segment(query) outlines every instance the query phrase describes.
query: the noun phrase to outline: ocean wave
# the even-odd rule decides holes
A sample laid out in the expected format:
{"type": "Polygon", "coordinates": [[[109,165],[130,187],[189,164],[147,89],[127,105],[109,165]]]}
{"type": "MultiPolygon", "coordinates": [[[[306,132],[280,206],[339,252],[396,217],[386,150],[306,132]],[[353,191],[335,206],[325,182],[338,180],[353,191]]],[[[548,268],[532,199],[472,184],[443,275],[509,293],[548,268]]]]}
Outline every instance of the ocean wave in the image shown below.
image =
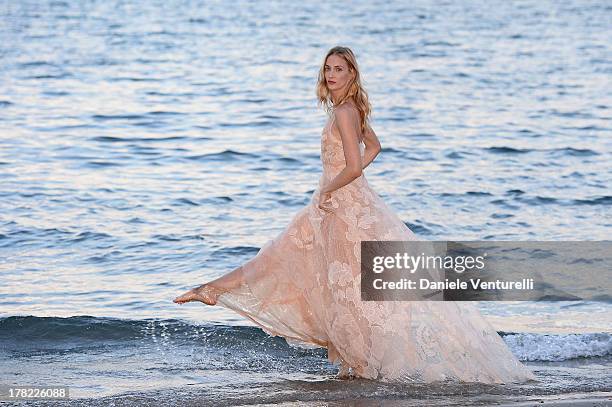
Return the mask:
{"type": "MultiPolygon", "coordinates": [[[[6,349],[18,349],[26,346],[30,350],[38,348],[42,349],[63,347],[73,348],[81,343],[84,347],[93,342],[100,344],[111,342],[116,343],[149,340],[155,341],[162,340],[165,344],[180,346],[186,343],[190,344],[197,343],[213,348],[256,349],[260,347],[263,340],[270,339],[274,345],[269,350],[274,353],[280,349],[295,348],[295,344],[285,343],[280,337],[271,338],[259,328],[252,326],[236,326],[192,323],[175,319],[162,319],[130,320],[89,316],[57,317],[11,316],[0,319],[0,341],[6,349]]],[[[502,337],[513,353],[522,361],[561,361],[580,358],[612,356],[612,335],[608,333],[558,334],[513,333],[499,332],[502,337]]]]}
{"type": "Polygon", "coordinates": [[[517,357],[522,361],[562,361],[581,358],[600,357],[612,355],[612,335],[608,333],[561,334],[512,333],[502,334],[503,339],[517,357]]]}

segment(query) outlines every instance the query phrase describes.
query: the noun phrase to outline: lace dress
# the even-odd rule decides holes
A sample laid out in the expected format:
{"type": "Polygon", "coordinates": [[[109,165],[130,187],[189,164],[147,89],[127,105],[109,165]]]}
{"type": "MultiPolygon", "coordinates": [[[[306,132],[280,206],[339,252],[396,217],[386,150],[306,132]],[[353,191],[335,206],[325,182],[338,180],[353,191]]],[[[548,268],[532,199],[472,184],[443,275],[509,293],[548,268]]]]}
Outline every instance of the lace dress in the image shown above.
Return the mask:
{"type": "MultiPolygon", "coordinates": [[[[369,185],[364,174],[345,186],[331,193],[331,213],[318,208],[319,188],[335,177],[345,166],[341,137],[332,130],[334,118],[333,113],[321,134],[321,156],[323,171],[318,186],[307,205],[298,211],[283,231],[264,245],[255,256],[241,266],[244,277],[242,285],[220,296],[216,303],[250,319],[270,335],[284,337],[290,345],[308,347],[317,346],[327,348],[329,360],[356,376],[369,379],[426,382],[449,379],[471,382],[500,383],[525,381],[536,378],[511,352],[502,339],[472,303],[431,301],[360,301],[360,240],[419,240],[369,185]]],[[[360,142],[362,158],[366,147],[360,142]]]]}

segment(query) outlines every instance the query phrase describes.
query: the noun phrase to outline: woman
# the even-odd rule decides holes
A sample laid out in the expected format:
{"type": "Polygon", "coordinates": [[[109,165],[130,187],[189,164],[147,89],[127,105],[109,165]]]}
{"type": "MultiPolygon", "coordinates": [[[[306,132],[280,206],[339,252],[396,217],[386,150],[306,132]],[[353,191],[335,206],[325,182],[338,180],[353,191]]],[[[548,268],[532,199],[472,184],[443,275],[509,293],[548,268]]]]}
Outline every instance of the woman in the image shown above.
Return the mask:
{"type": "Polygon", "coordinates": [[[468,303],[423,301],[360,301],[360,241],[365,240],[418,240],[416,236],[369,186],[363,172],[381,150],[377,136],[368,123],[370,107],[353,52],[347,47],[333,47],[325,57],[319,73],[317,96],[331,116],[320,137],[323,173],[308,205],[299,211],[281,233],[262,247],[254,258],[222,277],[189,291],[175,299],[178,304],[197,300],[209,305],[218,304],[249,318],[271,335],[282,336],[290,343],[300,346],[319,346],[327,348],[329,361],[340,364],[339,378],[354,377],[428,382],[449,379],[471,382],[500,383],[535,379],[534,375],[517,360],[494,329],[486,322],[474,305],[468,303]]]}

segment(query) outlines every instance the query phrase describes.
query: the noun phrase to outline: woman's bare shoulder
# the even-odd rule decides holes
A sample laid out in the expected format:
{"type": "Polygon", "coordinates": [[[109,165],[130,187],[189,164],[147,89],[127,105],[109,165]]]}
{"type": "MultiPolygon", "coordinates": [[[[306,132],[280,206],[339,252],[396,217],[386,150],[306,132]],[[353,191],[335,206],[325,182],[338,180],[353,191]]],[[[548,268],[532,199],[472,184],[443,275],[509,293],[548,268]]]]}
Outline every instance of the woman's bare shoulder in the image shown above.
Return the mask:
{"type": "Polygon", "coordinates": [[[348,114],[351,115],[359,115],[359,112],[356,106],[353,102],[349,101],[348,101],[334,108],[334,113],[348,114]]]}
{"type": "Polygon", "coordinates": [[[337,120],[339,119],[346,122],[359,123],[359,112],[357,108],[353,104],[349,104],[349,101],[339,106],[334,109],[334,114],[337,120]]]}

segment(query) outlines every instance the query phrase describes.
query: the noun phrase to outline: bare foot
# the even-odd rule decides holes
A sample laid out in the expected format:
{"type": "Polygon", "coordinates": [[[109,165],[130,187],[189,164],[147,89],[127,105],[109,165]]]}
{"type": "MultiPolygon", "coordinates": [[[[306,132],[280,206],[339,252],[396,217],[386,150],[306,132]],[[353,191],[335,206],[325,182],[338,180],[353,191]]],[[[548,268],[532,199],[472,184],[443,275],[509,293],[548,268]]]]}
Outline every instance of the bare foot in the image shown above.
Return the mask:
{"type": "Polygon", "coordinates": [[[216,305],[218,297],[223,293],[223,291],[207,284],[202,285],[202,286],[195,288],[176,298],[172,301],[178,304],[181,304],[192,301],[199,301],[204,303],[208,305],[216,305]]]}
{"type": "Polygon", "coordinates": [[[351,377],[349,369],[349,366],[343,363],[341,363],[339,371],[336,377],[339,379],[350,379],[351,377]]]}

